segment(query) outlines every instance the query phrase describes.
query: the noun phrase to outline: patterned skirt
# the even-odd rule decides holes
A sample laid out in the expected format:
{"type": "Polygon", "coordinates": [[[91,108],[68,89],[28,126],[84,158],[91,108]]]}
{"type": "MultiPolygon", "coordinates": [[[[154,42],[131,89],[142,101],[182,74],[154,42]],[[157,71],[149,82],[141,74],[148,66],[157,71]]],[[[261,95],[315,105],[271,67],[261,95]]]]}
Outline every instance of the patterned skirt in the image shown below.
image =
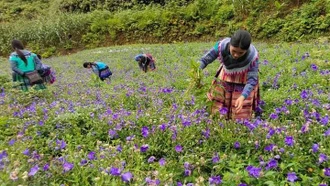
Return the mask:
{"type": "Polygon", "coordinates": [[[244,100],[242,110],[238,113],[236,113],[235,102],[241,95],[245,85],[241,84],[232,83],[221,81],[217,79],[212,81],[212,86],[207,94],[208,99],[212,101],[212,105],[211,110],[213,114],[219,113],[221,117],[228,119],[238,120],[247,119],[252,119],[253,113],[258,111],[258,104],[260,100],[259,89],[259,85],[257,84],[254,89],[246,99],[244,100]]]}
{"type": "MultiPolygon", "coordinates": [[[[28,90],[31,86],[28,78],[20,75],[16,73],[12,73],[13,81],[14,82],[19,82],[19,85],[15,87],[18,88],[19,88],[24,91],[28,91],[28,90]]],[[[40,83],[42,84],[37,84],[33,85],[33,88],[36,90],[46,89],[46,85],[45,87],[44,83],[40,83]]]]}

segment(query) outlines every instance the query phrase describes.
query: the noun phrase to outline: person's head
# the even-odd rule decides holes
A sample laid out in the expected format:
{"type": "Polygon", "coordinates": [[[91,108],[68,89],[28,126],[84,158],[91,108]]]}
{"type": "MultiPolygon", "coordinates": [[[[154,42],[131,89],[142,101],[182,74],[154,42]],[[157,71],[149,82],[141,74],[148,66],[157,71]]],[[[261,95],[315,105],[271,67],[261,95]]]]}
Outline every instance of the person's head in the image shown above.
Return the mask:
{"type": "Polygon", "coordinates": [[[143,54],[138,54],[140,55],[135,56],[135,61],[140,62],[142,62],[143,54]]]}
{"type": "Polygon", "coordinates": [[[230,53],[234,59],[237,59],[245,55],[250,46],[251,42],[251,36],[249,32],[245,30],[237,30],[232,36],[230,42],[230,49],[229,47],[230,53]]]}
{"type": "Polygon", "coordinates": [[[37,54],[37,56],[41,61],[42,58],[40,54],[37,54]]]}
{"type": "Polygon", "coordinates": [[[22,61],[26,64],[24,65],[27,65],[27,60],[25,56],[21,50],[25,49],[24,48],[24,47],[23,43],[19,40],[14,39],[14,41],[13,39],[11,44],[14,51],[15,49],[15,51],[21,60],[24,60],[22,61]]]}
{"type": "Polygon", "coordinates": [[[10,44],[12,44],[12,48],[15,50],[23,50],[24,48],[24,47],[23,43],[19,40],[14,39],[13,41],[12,39],[12,43],[10,44]]]}
{"type": "Polygon", "coordinates": [[[92,63],[90,62],[85,62],[83,65],[84,68],[91,68],[92,67],[92,63]]]}

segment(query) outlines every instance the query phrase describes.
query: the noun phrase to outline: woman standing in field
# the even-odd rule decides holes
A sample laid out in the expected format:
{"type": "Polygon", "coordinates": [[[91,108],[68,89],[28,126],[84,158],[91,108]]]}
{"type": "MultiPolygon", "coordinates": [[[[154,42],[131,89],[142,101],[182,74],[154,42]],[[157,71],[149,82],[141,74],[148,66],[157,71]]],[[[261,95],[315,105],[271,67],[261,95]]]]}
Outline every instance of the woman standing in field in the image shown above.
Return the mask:
{"type": "Polygon", "coordinates": [[[140,68],[142,70],[146,73],[149,70],[154,70],[156,69],[155,65],[155,61],[151,55],[149,54],[137,54],[139,55],[135,56],[135,61],[137,61],[140,68]]]}
{"type": "Polygon", "coordinates": [[[251,43],[251,37],[250,33],[244,30],[237,30],[231,38],[226,38],[216,43],[214,47],[200,59],[200,68],[203,69],[217,58],[220,60],[220,66],[216,74],[216,79],[212,81],[212,86],[207,95],[209,99],[213,102],[212,107],[212,113],[218,113],[228,119],[250,119],[252,116],[252,111],[258,111],[258,103],[260,99],[259,95],[258,72],[258,52],[255,47],[251,43]]]}
{"type": "Polygon", "coordinates": [[[12,47],[14,51],[10,55],[9,59],[13,73],[13,81],[16,82],[20,82],[20,87],[23,91],[27,91],[29,87],[35,85],[34,88],[38,90],[40,89],[44,89],[46,88],[44,84],[43,85],[43,81],[38,72],[39,71],[41,70],[41,63],[39,59],[36,54],[24,49],[24,46],[21,41],[17,40],[13,40],[12,43],[12,47]]]}

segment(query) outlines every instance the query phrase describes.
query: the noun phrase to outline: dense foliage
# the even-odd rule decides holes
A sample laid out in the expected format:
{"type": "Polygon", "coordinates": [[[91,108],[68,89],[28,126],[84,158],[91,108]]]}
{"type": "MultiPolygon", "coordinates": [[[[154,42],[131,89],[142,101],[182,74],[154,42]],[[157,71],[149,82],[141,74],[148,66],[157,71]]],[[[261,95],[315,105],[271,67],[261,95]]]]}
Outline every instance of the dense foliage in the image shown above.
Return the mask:
{"type": "Polygon", "coordinates": [[[88,50],[71,55],[44,59],[44,63],[52,66],[56,71],[57,81],[46,90],[42,91],[21,92],[12,88],[11,76],[7,59],[0,57],[0,185],[124,185],[129,182],[133,185],[269,185],[305,185],[326,186],[330,181],[330,135],[329,120],[330,108],[329,101],[330,64],[329,43],[322,41],[314,43],[273,44],[255,43],[260,52],[260,81],[264,112],[261,118],[246,122],[225,121],[209,115],[205,93],[219,64],[217,60],[200,74],[196,74],[194,63],[210,48],[214,45],[215,41],[211,43],[186,43],[155,45],[130,45],[88,50]],[[108,64],[113,72],[113,77],[110,84],[99,82],[91,72],[82,68],[83,61],[101,60],[108,64]],[[135,55],[142,52],[151,53],[156,59],[157,71],[142,73],[133,59],[135,55]]]}
{"type": "Polygon", "coordinates": [[[46,57],[62,53],[67,53],[82,49],[121,44],[138,43],[167,43],[185,41],[209,41],[219,37],[228,36],[239,28],[244,28],[250,31],[256,40],[272,40],[289,41],[306,40],[328,35],[330,27],[330,0],[297,0],[293,1],[287,0],[256,0],[252,1],[244,0],[182,0],[178,1],[172,0],[135,0],[131,1],[113,0],[104,1],[84,0],[56,0],[52,1],[42,0],[31,1],[25,0],[1,0],[0,21],[0,55],[7,56],[10,51],[10,41],[14,38],[24,40],[30,48],[46,57]]]}

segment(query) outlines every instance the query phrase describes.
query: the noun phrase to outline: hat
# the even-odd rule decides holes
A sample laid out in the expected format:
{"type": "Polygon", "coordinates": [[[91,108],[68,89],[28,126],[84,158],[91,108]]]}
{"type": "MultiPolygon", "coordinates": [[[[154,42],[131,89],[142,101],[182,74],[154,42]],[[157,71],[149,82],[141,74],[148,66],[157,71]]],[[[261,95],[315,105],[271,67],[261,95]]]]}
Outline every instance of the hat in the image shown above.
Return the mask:
{"type": "Polygon", "coordinates": [[[140,61],[140,59],[145,55],[141,54],[137,54],[139,55],[135,56],[135,61],[140,61]]]}

